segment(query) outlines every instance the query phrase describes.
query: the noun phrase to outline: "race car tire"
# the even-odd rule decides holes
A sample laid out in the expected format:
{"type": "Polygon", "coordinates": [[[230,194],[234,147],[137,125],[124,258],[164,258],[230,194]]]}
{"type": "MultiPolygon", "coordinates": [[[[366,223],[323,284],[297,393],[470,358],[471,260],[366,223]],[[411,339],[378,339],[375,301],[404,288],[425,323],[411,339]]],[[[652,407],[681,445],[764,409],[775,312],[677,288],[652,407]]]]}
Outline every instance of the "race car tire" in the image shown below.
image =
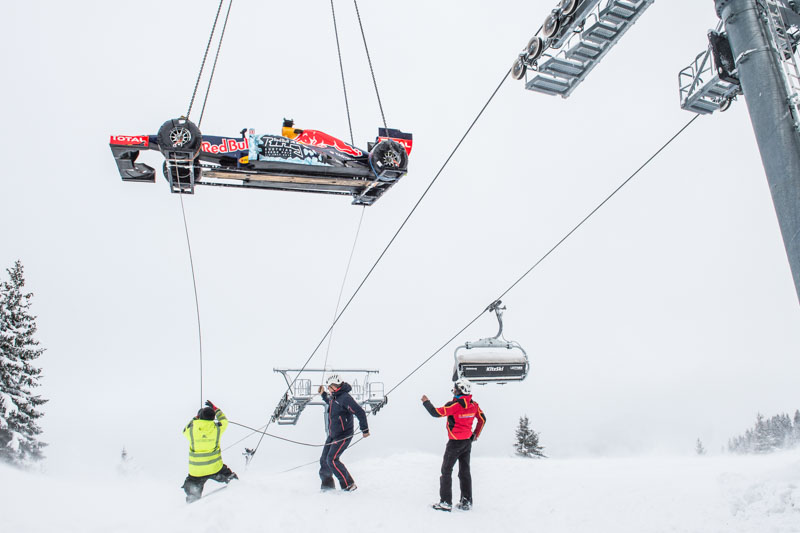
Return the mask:
{"type": "Polygon", "coordinates": [[[369,164],[379,178],[386,177],[388,171],[405,171],[407,167],[408,157],[406,150],[400,143],[392,140],[383,140],[377,144],[369,154],[369,164]]]}
{"type": "Polygon", "coordinates": [[[157,138],[159,146],[163,152],[182,152],[194,154],[199,152],[202,141],[202,135],[198,127],[192,122],[185,118],[167,120],[159,129],[157,138]]]}
{"type": "Polygon", "coordinates": [[[526,66],[523,62],[521,58],[517,58],[514,63],[512,67],[511,75],[513,79],[518,80],[522,79],[524,77],[526,70],[526,66]]]}

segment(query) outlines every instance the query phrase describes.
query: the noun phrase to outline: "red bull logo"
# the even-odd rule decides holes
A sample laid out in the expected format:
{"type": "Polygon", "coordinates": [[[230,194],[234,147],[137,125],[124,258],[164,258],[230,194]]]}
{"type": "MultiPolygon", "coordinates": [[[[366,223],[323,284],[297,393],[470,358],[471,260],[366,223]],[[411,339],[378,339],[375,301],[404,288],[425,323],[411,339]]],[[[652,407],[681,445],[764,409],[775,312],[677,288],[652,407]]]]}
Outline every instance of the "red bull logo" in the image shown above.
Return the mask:
{"type": "Polygon", "coordinates": [[[214,154],[249,150],[249,144],[247,140],[243,139],[222,139],[221,144],[211,144],[211,142],[207,141],[202,142],[201,147],[201,151],[214,154]]]}
{"type": "Polygon", "coordinates": [[[145,135],[139,136],[126,136],[116,135],[110,137],[110,144],[114,145],[131,146],[138,146],[147,147],[149,144],[149,137],[145,135]]]}
{"type": "Polygon", "coordinates": [[[363,155],[362,151],[326,133],[316,130],[303,130],[303,133],[293,140],[297,142],[308,145],[315,146],[322,148],[330,147],[342,153],[355,157],[359,157],[363,155]]]}

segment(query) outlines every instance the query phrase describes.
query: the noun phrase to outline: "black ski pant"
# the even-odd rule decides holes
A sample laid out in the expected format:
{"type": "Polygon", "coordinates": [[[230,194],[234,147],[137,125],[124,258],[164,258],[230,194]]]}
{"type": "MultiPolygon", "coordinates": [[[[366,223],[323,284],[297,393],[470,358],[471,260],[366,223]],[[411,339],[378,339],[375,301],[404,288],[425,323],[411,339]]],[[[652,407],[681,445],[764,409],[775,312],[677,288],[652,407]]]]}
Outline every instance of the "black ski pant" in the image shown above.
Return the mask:
{"type": "Polygon", "coordinates": [[[182,487],[186,494],[186,498],[187,502],[191,502],[200,498],[206,481],[210,479],[220,483],[228,483],[235,474],[227,465],[223,464],[222,468],[217,472],[210,475],[197,477],[190,475],[187,476],[182,487]]]}
{"type": "Polygon", "coordinates": [[[472,504],[472,484],[470,468],[470,458],[472,441],[468,439],[466,440],[449,440],[446,447],[441,469],[440,486],[440,500],[452,504],[452,473],[455,463],[458,462],[459,466],[459,470],[458,474],[460,486],[460,491],[461,501],[465,500],[472,504]]]}
{"type": "Polygon", "coordinates": [[[331,489],[335,488],[333,476],[336,476],[342,489],[350,487],[354,482],[352,477],[340,458],[349,445],[353,437],[353,435],[339,437],[335,439],[329,435],[327,438],[321,454],[319,475],[322,482],[322,489],[331,489]]]}

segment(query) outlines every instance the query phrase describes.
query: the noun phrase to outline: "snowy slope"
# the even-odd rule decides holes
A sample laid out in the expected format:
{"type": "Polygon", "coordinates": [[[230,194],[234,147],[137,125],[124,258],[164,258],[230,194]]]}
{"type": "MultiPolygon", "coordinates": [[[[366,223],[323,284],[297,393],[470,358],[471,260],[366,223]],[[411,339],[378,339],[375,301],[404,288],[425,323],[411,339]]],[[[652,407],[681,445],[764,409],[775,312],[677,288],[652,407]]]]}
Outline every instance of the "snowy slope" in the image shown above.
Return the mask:
{"type": "Polygon", "coordinates": [[[1,468],[2,531],[10,533],[79,532],[86,533],[307,531],[333,525],[369,531],[502,531],[642,533],[646,532],[751,533],[800,531],[800,450],[762,457],[659,457],[527,460],[515,458],[474,458],[475,508],[471,512],[440,513],[428,508],[436,499],[440,456],[410,452],[379,459],[358,460],[356,453],[348,463],[360,487],[356,493],[319,493],[315,467],[310,466],[283,474],[265,474],[253,468],[226,489],[212,493],[219,486],[209,481],[206,498],[188,507],[179,488],[182,478],[169,483],[142,475],[96,479],[67,480],[1,468]]]}

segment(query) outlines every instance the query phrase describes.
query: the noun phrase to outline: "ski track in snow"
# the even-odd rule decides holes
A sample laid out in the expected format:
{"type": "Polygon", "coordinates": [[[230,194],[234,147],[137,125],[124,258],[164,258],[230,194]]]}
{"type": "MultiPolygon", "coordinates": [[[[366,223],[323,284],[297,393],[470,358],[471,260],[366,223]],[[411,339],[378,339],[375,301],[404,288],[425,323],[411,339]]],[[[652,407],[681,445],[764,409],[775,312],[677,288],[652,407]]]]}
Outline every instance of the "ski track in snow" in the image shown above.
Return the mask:
{"type": "MultiPolygon", "coordinates": [[[[344,458],[360,487],[355,493],[321,492],[314,465],[283,474],[269,474],[254,466],[226,489],[213,494],[221,485],[208,481],[203,499],[189,506],[183,502],[182,478],[169,482],[140,473],[103,479],[63,479],[1,467],[4,533],[78,532],[83,533],[138,533],[145,532],[201,533],[311,530],[328,526],[385,531],[502,531],[643,533],[648,532],[749,533],[800,532],[800,450],[767,456],[657,457],[530,460],[519,458],[487,458],[473,455],[474,510],[467,512],[440,513],[429,508],[437,499],[440,456],[411,452],[378,459],[358,460],[357,454],[344,458]]],[[[458,479],[454,474],[454,497],[458,497],[458,479]]]]}

